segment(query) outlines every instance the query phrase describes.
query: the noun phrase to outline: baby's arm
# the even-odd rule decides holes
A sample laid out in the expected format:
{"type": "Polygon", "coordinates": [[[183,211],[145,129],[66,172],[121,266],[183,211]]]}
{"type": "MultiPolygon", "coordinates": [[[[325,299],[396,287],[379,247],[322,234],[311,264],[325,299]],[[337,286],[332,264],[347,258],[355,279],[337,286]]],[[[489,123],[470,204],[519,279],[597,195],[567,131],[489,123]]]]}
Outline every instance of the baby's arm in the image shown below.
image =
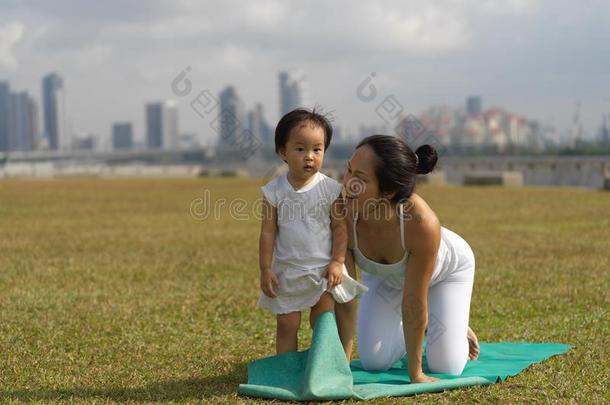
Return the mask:
{"type": "Polygon", "coordinates": [[[261,228],[259,243],[260,286],[265,295],[274,298],[276,297],[275,290],[279,285],[277,278],[272,270],[273,249],[277,232],[277,209],[271,205],[267,199],[263,197],[261,228]]]}
{"type": "Polygon", "coordinates": [[[347,228],[345,218],[345,206],[343,198],[340,196],[331,204],[331,213],[330,218],[331,222],[332,242],[332,253],[331,260],[327,269],[327,276],[330,286],[333,287],[341,283],[342,277],[343,267],[345,260],[348,240],[347,235],[347,228]]]}

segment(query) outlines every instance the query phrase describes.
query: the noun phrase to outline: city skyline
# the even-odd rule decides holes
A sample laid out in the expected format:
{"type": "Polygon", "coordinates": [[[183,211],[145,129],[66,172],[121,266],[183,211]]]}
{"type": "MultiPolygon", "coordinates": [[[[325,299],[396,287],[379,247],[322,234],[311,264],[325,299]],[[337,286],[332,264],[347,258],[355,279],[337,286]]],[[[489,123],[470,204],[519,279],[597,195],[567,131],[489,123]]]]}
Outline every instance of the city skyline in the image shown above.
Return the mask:
{"type": "MultiPolygon", "coordinates": [[[[86,129],[78,132],[70,130],[70,116],[66,115],[64,79],[54,71],[43,76],[40,106],[42,113],[39,123],[34,123],[41,128],[40,140],[48,143],[48,148],[57,149],[56,133],[64,133],[64,149],[72,149],[78,142],[78,138],[93,136],[101,149],[112,149],[113,139],[112,129],[101,133],[86,129]]],[[[317,103],[309,103],[308,83],[305,72],[299,69],[277,72],[280,113],[291,107],[303,106],[307,108],[324,107],[317,103]]],[[[574,132],[579,131],[577,139],[594,141],[598,139],[606,124],[606,117],[610,116],[610,112],[600,115],[598,124],[586,132],[580,117],[580,101],[576,100],[570,123],[564,128],[557,128],[530,116],[521,118],[536,122],[555,133],[555,142],[562,144],[568,143],[573,146],[574,132]],[[578,115],[578,122],[573,122],[578,115]]],[[[114,120],[108,123],[110,127],[117,122],[129,122],[132,126],[132,146],[150,147],[148,124],[148,105],[158,103],[172,103],[177,116],[180,110],[180,104],[176,102],[174,96],[157,102],[145,101],[144,118],[141,124],[136,119],[114,120]],[[140,130],[133,130],[134,126],[140,130]]],[[[215,146],[218,142],[218,133],[200,125],[193,130],[189,129],[184,132],[176,132],[172,145],[178,145],[180,136],[184,134],[195,135],[197,143],[203,146],[215,146]]],[[[482,97],[478,95],[464,95],[463,105],[449,105],[445,104],[431,105],[416,114],[407,113],[416,116],[425,115],[428,110],[437,108],[463,110],[470,114],[473,107],[479,113],[482,109],[482,97]]],[[[348,137],[361,136],[363,127],[385,128],[384,133],[394,134],[393,129],[386,127],[377,113],[376,123],[357,122],[347,129],[348,137]]],[[[252,128],[253,112],[263,113],[264,103],[254,101],[254,109],[249,109],[243,99],[239,97],[240,108],[243,112],[240,122],[245,123],[245,128],[252,128]]],[[[29,96],[33,107],[37,108],[37,100],[26,90],[17,92],[29,96]]],[[[237,94],[236,86],[226,85],[219,91],[219,95],[229,88],[237,94]]],[[[343,132],[345,127],[338,122],[332,123],[343,132]]],[[[495,105],[487,108],[506,110],[504,106],[495,105]]],[[[263,132],[257,133],[257,138],[269,136],[263,132]]],[[[0,78],[0,82],[11,84],[5,79],[0,78]]]]}
{"type": "MultiPolygon", "coordinates": [[[[273,144],[273,128],[266,120],[263,103],[257,102],[251,109],[244,103],[233,85],[225,86],[216,97],[205,91],[214,102],[208,113],[216,116],[208,126],[202,125],[210,140],[205,144],[195,132],[179,132],[178,102],[173,99],[145,103],[145,141],[135,141],[132,121],[112,122],[110,136],[89,133],[83,134],[70,132],[65,110],[64,79],[54,71],[42,77],[43,130],[39,129],[38,108],[35,100],[26,91],[12,92],[8,81],[0,81],[0,151],[58,150],[62,151],[87,149],[100,151],[125,149],[130,150],[178,150],[188,148],[211,147],[225,154],[242,142],[251,142],[269,147],[273,144]]],[[[485,108],[481,95],[468,95],[462,107],[441,105],[430,107],[417,116],[409,113],[394,95],[377,97],[377,89],[372,83],[372,74],[360,83],[355,93],[362,102],[371,102],[378,97],[374,112],[383,123],[379,125],[362,125],[345,136],[342,126],[334,124],[336,142],[352,142],[374,133],[394,134],[415,140],[425,133],[433,137],[433,143],[458,153],[476,150],[505,153],[528,150],[535,153],[558,147],[574,148],[580,141],[588,141],[583,135],[583,125],[579,118],[580,106],[578,102],[570,129],[561,133],[551,126],[499,107],[485,108]]],[[[280,102],[280,115],[299,107],[307,107],[307,78],[302,70],[280,71],[277,76],[280,102]]],[[[190,66],[172,81],[172,90],[178,99],[192,91],[192,84],[188,78],[190,66]]],[[[596,136],[592,140],[600,145],[608,145],[608,122],[609,114],[602,115],[602,122],[596,136]]]]}
{"type": "MultiPolygon", "coordinates": [[[[209,134],[209,142],[204,144],[196,133],[179,131],[178,101],[171,99],[149,102],[144,105],[146,117],[144,141],[135,141],[132,121],[112,122],[110,136],[88,133],[72,133],[69,129],[64,104],[64,79],[53,71],[42,78],[43,110],[42,124],[44,129],[39,129],[37,104],[27,91],[12,92],[8,81],[0,81],[0,150],[16,151],[41,150],[76,150],[80,149],[107,150],[130,149],[155,149],[174,150],[197,147],[212,147],[225,152],[234,148],[237,141],[244,137],[260,145],[273,146],[273,128],[266,119],[263,104],[257,101],[251,109],[244,103],[235,87],[231,85],[224,87],[217,96],[216,105],[208,112],[215,116],[208,126],[201,122],[201,128],[209,134]]],[[[450,148],[455,152],[477,149],[510,153],[517,150],[543,151],[548,148],[563,147],[575,147],[579,141],[585,141],[578,105],[570,129],[561,134],[554,128],[529,117],[524,117],[500,107],[486,107],[480,95],[467,95],[463,106],[431,106],[417,116],[409,113],[394,95],[390,95],[375,103],[376,116],[384,122],[379,125],[361,125],[345,135],[341,126],[334,124],[337,141],[353,141],[374,133],[392,134],[402,136],[406,125],[408,132],[417,129],[410,137],[420,137],[423,130],[434,137],[434,142],[450,148]]],[[[304,71],[280,71],[277,75],[281,115],[297,107],[306,107],[307,82],[304,71]]],[[[358,97],[365,102],[373,101],[378,92],[368,77],[357,88],[358,97]]],[[[179,86],[193,87],[187,76],[180,74],[172,83],[174,95],[180,98],[186,93],[179,86]]],[[[602,115],[602,123],[594,140],[604,146],[608,143],[608,122],[609,114],[602,115]]]]}

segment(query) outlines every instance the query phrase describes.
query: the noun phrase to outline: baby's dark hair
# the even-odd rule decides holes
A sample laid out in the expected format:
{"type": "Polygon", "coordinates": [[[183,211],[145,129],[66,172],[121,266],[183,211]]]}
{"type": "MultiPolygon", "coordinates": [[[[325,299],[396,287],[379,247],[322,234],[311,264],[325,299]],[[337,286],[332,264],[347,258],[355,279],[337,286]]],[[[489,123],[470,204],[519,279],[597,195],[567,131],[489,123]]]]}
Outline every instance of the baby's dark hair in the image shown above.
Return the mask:
{"type": "Polygon", "coordinates": [[[416,175],[430,173],[435,167],[438,160],[438,154],[434,147],[426,144],[418,147],[415,152],[401,139],[387,135],[372,135],[360,141],[356,148],[367,145],[372,149],[377,157],[375,165],[379,188],[382,193],[396,193],[392,199],[392,203],[401,203],[410,197],[414,190],[416,183],[416,175]]]}
{"type": "Polygon", "coordinates": [[[329,120],[325,114],[321,113],[315,107],[312,111],[304,108],[297,108],[284,115],[277,124],[275,131],[275,150],[276,154],[279,154],[280,149],[286,145],[291,131],[295,128],[307,123],[323,128],[325,135],[324,148],[325,152],[328,148],[331,142],[333,130],[329,120]]]}

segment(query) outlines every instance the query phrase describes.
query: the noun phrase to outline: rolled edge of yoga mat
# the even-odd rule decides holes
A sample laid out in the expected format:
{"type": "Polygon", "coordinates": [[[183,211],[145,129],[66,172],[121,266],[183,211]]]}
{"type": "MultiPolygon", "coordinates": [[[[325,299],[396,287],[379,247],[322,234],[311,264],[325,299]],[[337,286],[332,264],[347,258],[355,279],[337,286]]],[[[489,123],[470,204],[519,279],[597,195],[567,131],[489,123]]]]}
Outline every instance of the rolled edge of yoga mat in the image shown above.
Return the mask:
{"type": "Polygon", "coordinates": [[[353,387],[353,380],[351,370],[339,337],[334,311],[326,311],[319,315],[315,322],[311,345],[306,365],[305,375],[307,380],[301,393],[302,398],[309,399],[343,399],[352,397],[353,387]]]}
{"type": "Polygon", "coordinates": [[[327,311],[319,315],[314,328],[311,347],[303,352],[289,352],[256,360],[248,364],[248,383],[239,385],[239,394],[255,397],[300,401],[311,400],[334,400],[347,399],[353,397],[353,381],[351,371],[338,335],[334,311],[327,311]]]}

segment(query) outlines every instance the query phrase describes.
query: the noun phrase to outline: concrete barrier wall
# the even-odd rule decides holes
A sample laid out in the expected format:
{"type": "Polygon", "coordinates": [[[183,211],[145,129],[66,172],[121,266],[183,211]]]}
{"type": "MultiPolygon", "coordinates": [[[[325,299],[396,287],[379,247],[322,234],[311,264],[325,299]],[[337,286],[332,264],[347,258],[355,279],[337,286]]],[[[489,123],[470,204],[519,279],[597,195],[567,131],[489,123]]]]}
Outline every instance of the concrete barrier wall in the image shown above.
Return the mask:
{"type": "Polygon", "coordinates": [[[199,175],[202,169],[200,165],[115,165],[93,164],[62,165],[46,163],[11,163],[0,167],[0,178],[25,178],[29,177],[36,178],[71,177],[78,176],[109,177],[195,177],[199,175]]]}
{"type": "MultiPolygon", "coordinates": [[[[610,187],[610,156],[598,157],[495,157],[491,158],[441,157],[437,169],[432,173],[425,176],[418,176],[418,181],[434,184],[464,184],[467,176],[480,176],[486,173],[515,173],[512,178],[522,177],[522,184],[526,186],[570,186],[602,189],[610,187]]],[[[138,164],[73,163],[45,161],[43,162],[10,162],[0,166],[0,178],[30,177],[43,178],[69,176],[128,177],[145,176],[176,177],[193,177],[201,175],[241,177],[250,175],[258,176],[260,171],[264,177],[273,167],[284,167],[273,163],[261,162],[258,169],[244,165],[237,168],[227,164],[225,168],[199,164],[187,165],[156,165],[138,164]]],[[[330,161],[325,163],[324,172],[340,181],[345,169],[345,161],[330,161]]],[[[503,184],[511,182],[502,180],[503,184]]]]}
{"type": "Polygon", "coordinates": [[[444,171],[440,170],[436,170],[431,173],[424,175],[417,175],[417,183],[423,183],[433,185],[447,185],[447,175],[444,171]]]}
{"type": "Polygon", "coordinates": [[[487,185],[510,186],[523,186],[523,173],[515,171],[475,171],[473,172],[469,172],[464,175],[463,184],[466,185],[487,185]]]}
{"type": "Polygon", "coordinates": [[[514,172],[523,174],[523,185],[548,186],[567,186],[597,188],[603,188],[606,182],[610,177],[610,155],[601,157],[546,157],[534,158],[528,157],[521,158],[517,157],[507,158],[500,157],[494,158],[459,158],[455,157],[441,158],[440,166],[447,175],[447,182],[454,184],[464,184],[466,176],[478,173],[487,173],[491,172],[502,173],[514,172]]]}

